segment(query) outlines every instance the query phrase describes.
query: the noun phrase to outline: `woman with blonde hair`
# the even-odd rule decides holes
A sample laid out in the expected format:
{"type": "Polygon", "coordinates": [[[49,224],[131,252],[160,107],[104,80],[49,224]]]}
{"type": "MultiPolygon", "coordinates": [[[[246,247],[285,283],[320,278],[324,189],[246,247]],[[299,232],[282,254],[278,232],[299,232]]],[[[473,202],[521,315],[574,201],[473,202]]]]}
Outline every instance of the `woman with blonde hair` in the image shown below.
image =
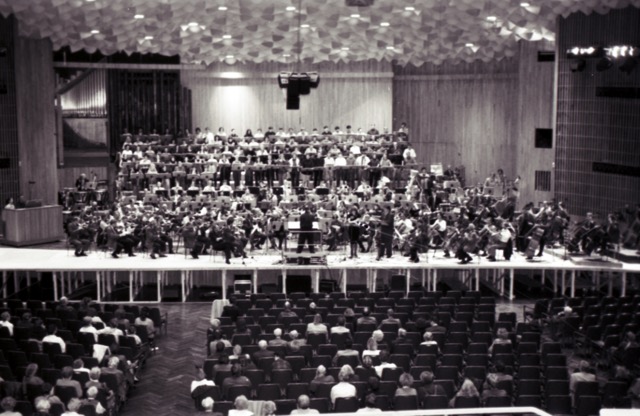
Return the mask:
{"type": "Polygon", "coordinates": [[[475,385],[471,379],[465,378],[459,390],[449,403],[450,407],[461,408],[480,407],[480,395],[475,385]]]}
{"type": "Polygon", "coordinates": [[[379,356],[380,352],[378,348],[378,343],[374,337],[370,337],[367,342],[366,348],[362,353],[362,358],[367,357],[367,356],[374,357],[379,356]]]}

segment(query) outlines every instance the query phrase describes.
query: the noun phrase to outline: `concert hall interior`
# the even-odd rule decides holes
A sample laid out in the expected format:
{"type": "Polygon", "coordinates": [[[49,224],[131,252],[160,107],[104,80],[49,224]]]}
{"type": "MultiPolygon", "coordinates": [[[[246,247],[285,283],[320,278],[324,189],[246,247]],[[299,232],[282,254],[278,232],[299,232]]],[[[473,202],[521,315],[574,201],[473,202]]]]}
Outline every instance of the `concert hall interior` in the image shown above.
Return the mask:
{"type": "Polygon", "coordinates": [[[470,407],[477,414],[576,415],[632,414],[640,409],[640,216],[640,0],[108,0],[0,0],[0,406],[6,415],[182,415],[210,412],[225,416],[411,411],[404,416],[452,415],[470,407]]]}

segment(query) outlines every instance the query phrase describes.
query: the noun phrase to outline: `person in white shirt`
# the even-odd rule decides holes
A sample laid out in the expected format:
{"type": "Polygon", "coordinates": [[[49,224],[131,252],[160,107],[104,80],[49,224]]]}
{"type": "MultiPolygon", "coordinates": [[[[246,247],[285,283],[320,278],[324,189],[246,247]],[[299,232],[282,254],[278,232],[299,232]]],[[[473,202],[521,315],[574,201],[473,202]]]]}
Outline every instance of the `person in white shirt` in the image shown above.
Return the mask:
{"type": "Polygon", "coordinates": [[[388,362],[389,357],[389,353],[385,350],[383,350],[379,355],[381,363],[380,365],[374,367],[377,375],[378,375],[378,377],[382,378],[382,374],[384,369],[387,368],[393,368],[391,369],[397,368],[396,364],[388,362]]]}
{"type": "Polygon", "coordinates": [[[332,387],[330,394],[331,401],[334,406],[337,398],[345,398],[356,397],[356,387],[352,384],[350,382],[354,374],[353,369],[348,365],[343,365],[338,375],[339,383],[332,387]]]}
{"type": "Polygon", "coordinates": [[[365,407],[357,410],[356,413],[377,413],[382,412],[381,409],[376,407],[376,395],[373,393],[371,393],[366,396],[365,401],[365,407]]]}
{"type": "Polygon", "coordinates": [[[417,156],[415,151],[411,145],[410,145],[403,151],[403,155],[404,163],[407,164],[415,164],[417,156]]]}
{"type": "Polygon", "coordinates": [[[99,341],[98,340],[98,331],[92,324],[92,318],[86,315],[83,319],[83,325],[79,330],[80,333],[90,333],[94,335],[95,342],[99,341]]]}
{"type": "Polygon", "coordinates": [[[290,414],[292,415],[315,414],[319,414],[319,411],[315,409],[309,407],[310,405],[310,399],[308,395],[303,394],[298,397],[297,402],[297,409],[292,410],[290,414]]]}
{"type": "Polygon", "coordinates": [[[235,400],[234,405],[235,409],[228,410],[228,416],[252,416],[255,414],[248,409],[248,399],[243,395],[239,395],[235,400]]]}
{"type": "Polygon", "coordinates": [[[42,343],[54,343],[60,345],[61,351],[64,354],[66,351],[66,343],[61,337],[57,336],[57,328],[55,324],[50,324],[47,328],[47,335],[42,339],[42,343]]]}
{"type": "Polygon", "coordinates": [[[197,367],[196,370],[196,380],[192,381],[190,390],[192,394],[193,393],[195,389],[201,386],[215,386],[215,385],[214,381],[206,379],[205,373],[201,367],[197,367]]]}
{"type": "Polygon", "coordinates": [[[322,315],[320,314],[315,314],[313,322],[312,322],[307,325],[307,329],[306,333],[308,334],[312,333],[313,334],[318,334],[322,333],[327,334],[328,330],[326,325],[322,323],[322,315]]]}
{"type": "Polygon", "coordinates": [[[350,329],[345,326],[346,321],[344,316],[339,316],[337,319],[336,325],[331,328],[331,334],[335,334],[350,333],[350,329]]]}
{"type": "Polygon", "coordinates": [[[5,311],[0,316],[0,318],[3,320],[0,322],[0,326],[8,328],[10,336],[13,336],[13,332],[14,326],[10,321],[11,317],[10,313],[5,311]]]}

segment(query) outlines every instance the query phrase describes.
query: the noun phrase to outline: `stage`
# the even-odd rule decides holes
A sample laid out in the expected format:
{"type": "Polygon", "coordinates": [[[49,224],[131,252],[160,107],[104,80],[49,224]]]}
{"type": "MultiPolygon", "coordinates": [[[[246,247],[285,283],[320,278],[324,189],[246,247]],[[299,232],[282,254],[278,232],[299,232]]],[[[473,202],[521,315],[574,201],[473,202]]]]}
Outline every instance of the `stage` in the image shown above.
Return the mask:
{"type": "Polygon", "coordinates": [[[5,293],[7,279],[21,275],[29,279],[40,278],[42,273],[53,273],[55,298],[68,294],[88,280],[97,283],[97,300],[101,301],[119,282],[129,286],[129,301],[134,301],[138,292],[145,284],[154,283],[157,287],[157,301],[162,301],[164,288],[169,286],[180,287],[179,298],[185,302],[194,286],[205,285],[221,287],[221,297],[226,300],[228,288],[232,287],[238,275],[251,282],[250,290],[255,293],[265,284],[276,282],[280,291],[287,292],[287,276],[308,275],[311,279],[311,290],[318,293],[321,289],[321,280],[329,279],[336,282],[336,290],[347,293],[348,286],[356,284],[370,291],[380,290],[385,277],[402,275],[407,279],[402,289],[407,291],[418,285],[432,291],[443,277],[458,279],[469,290],[480,290],[481,284],[492,287],[497,296],[513,300],[516,275],[528,275],[544,284],[545,280],[553,285],[553,291],[575,296],[577,278],[585,280],[584,275],[589,276],[595,288],[607,283],[609,294],[615,287],[622,296],[626,294],[629,276],[640,272],[640,264],[592,257],[592,261],[570,257],[565,260],[564,249],[547,250],[542,256],[529,261],[516,252],[509,261],[502,259],[492,263],[484,257],[474,256],[474,262],[462,265],[456,259],[445,258],[442,250],[421,254],[419,263],[410,263],[407,258],[396,253],[392,258],[376,261],[374,253],[361,253],[357,259],[347,259],[344,251],[328,253],[326,264],[300,266],[283,262],[282,253],[272,250],[249,253],[248,259],[233,258],[227,266],[221,254],[205,255],[196,260],[182,254],[171,254],[164,258],[152,259],[147,255],[140,253],[135,257],[122,256],[117,259],[111,257],[109,252],[93,251],[86,257],[75,257],[72,250],[57,249],[0,247],[0,263],[5,293]]]}

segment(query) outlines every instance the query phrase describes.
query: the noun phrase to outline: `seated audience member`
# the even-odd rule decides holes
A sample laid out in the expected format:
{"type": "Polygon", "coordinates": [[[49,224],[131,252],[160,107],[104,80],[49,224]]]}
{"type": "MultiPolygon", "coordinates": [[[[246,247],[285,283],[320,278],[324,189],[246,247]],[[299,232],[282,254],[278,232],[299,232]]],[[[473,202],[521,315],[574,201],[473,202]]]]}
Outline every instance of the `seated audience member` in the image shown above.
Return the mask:
{"type": "Polygon", "coordinates": [[[12,338],[13,334],[14,324],[10,322],[11,317],[11,313],[4,311],[0,316],[1,321],[0,322],[0,326],[3,327],[7,328],[9,332],[9,334],[12,338]]]}
{"type": "Polygon", "coordinates": [[[56,383],[56,387],[65,387],[69,386],[75,388],[77,396],[75,397],[81,398],[83,394],[82,387],[78,381],[72,379],[73,375],[73,368],[69,366],[65,366],[61,371],[61,378],[58,379],[56,383]]]}
{"type": "Polygon", "coordinates": [[[482,403],[486,406],[487,400],[491,397],[507,397],[508,395],[507,391],[503,389],[498,388],[498,377],[494,374],[489,374],[486,379],[487,387],[483,388],[482,395],[482,403]]]}
{"type": "Polygon", "coordinates": [[[66,351],[66,343],[62,338],[57,335],[57,327],[54,323],[47,326],[47,335],[42,339],[42,343],[52,343],[60,345],[61,351],[64,354],[66,351]]]}
{"type": "Polygon", "coordinates": [[[442,386],[434,383],[434,374],[430,371],[423,371],[420,375],[421,386],[418,387],[417,391],[420,403],[424,406],[426,399],[431,396],[447,396],[446,392],[442,386]]]}
{"type": "Polygon", "coordinates": [[[254,414],[248,408],[248,400],[245,395],[240,395],[235,399],[234,404],[234,409],[229,410],[228,416],[253,416],[254,414]]]}
{"type": "Polygon", "coordinates": [[[253,362],[257,365],[259,365],[260,359],[265,358],[271,358],[274,356],[274,352],[267,349],[268,345],[267,341],[261,339],[258,343],[259,350],[255,352],[252,354],[252,358],[253,362]]]}
{"type": "Polygon", "coordinates": [[[344,342],[344,349],[338,350],[333,358],[332,364],[337,367],[338,362],[338,358],[344,356],[352,356],[356,357],[359,365],[361,361],[360,362],[359,352],[353,348],[353,342],[351,338],[346,338],[344,342]]]}
{"type": "Polygon", "coordinates": [[[201,367],[196,367],[196,371],[195,380],[191,382],[190,392],[193,393],[198,387],[205,386],[215,386],[214,380],[210,380],[206,379],[206,375],[201,367]]]}
{"type": "Polygon", "coordinates": [[[90,371],[88,368],[84,367],[84,362],[79,358],[73,361],[73,366],[72,366],[74,374],[86,373],[88,377],[90,371]]]}
{"type": "Polygon", "coordinates": [[[147,307],[143,307],[140,311],[140,316],[135,319],[134,324],[137,326],[145,326],[147,330],[147,337],[151,346],[153,350],[159,349],[156,347],[154,342],[156,330],[153,320],[149,316],[149,310],[147,307]]]}
{"type": "Polygon", "coordinates": [[[362,316],[357,319],[356,324],[356,325],[367,324],[372,324],[377,325],[377,319],[374,317],[370,315],[370,309],[367,307],[365,307],[362,312],[362,316]]]}
{"type": "Polygon", "coordinates": [[[209,397],[204,397],[206,398],[202,399],[201,404],[202,408],[205,413],[214,413],[213,410],[214,406],[214,402],[213,398],[209,397]]]}
{"type": "Polygon", "coordinates": [[[102,405],[98,399],[97,401],[98,390],[96,387],[92,387],[87,390],[87,399],[81,403],[86,404],[93,406],[96,410],[96,414],[101,415],[106,413],[108,411],[102,405]]]}
{"type": "MultiPolygon", "coordinates": [[[[117,381],[118,389],[117,396],[121,401],[125,401],[128,388],[125,378],[124,373],[118,368],[120,364],[120,360],[117,356],[112,356],[108,359],[107,366],[100,369],[101,374],[111,374],[115,375],[117,381]]],[[[91,372],[90,377],[91,379],[91,372]]]]}
{"type": "Polygon", "coordinates": [[[273,333],[275,337],[274,339],[268,341],[268,345],[271,346],[285,346],[289,343],[287,341],[282,339],[282,330],[281,328],[278,328],[274,329],[273,333]]]}
{"type": "Polygon", "coordinates": [[[339,316],[336,321],[336,325],[331,328],[330,332],[331,334],[335,334],[350,333],[350,329],[345,326],[346,324],[346,320],[344,316],[339,316]]]}
{"type": "Polygon", "coordinates": [[[390,368],[394,369],[398,366],[394,363],[389,362],[389,353],[385,350],[384,350],[380,352],[379,356],[381,363],[380,365],[375,366],[375,371],[379,378],[383,377],[382,376],[383,370],[386,368],[390,368]]]}
{"type": "Polygon", "coordinates": [[[366,348],[362,353],[362,358],[369,357],[374,357],[379,356],[381,351],[380,351],[378,347],[378,343],[374,337],[373,336],[368,339],[366,346],[366,348]]]}
{"type": "Polygon", "coordinates": [[[365,397],[365,407],[357,410],[356,413],[380,413],[383,411],[382,410],[376,407],[376,398],[375,394],[371,393],[365,397]]]}
{"type": "Polygon", "coordinates": [[[576,371],[570,375],[569,385],[572,396],[574,394],[577,383],[582,382],[591,382],[596,381],[596,376],[591,370],[589,362],[585,360],[579,361],[579,365],[576,371]]]}
{"type": "Polygon", "coordinates": [[[98,330],[93,326],[92,319],[90,316],[85,316],[83,319],[83,323],[82,327],[78,330],[78,332],[83,333],[89,333],[93,334],[95,342],[99,341],[98,340],[98,330]]]}
{"type": "Polygon", "coordinates": [[[318,410],[310,408],[310,400],[309,396],[303,394],[298,397],[297,402],[297,408],[291,411],[291,415],[314,414],[319,414],[318,410]]]}
{"type": "Polygon", "coordinates": [[[310,383],[309,387],[309,391],[313,394],[317,389],[318,384],[332,384],[336,382],[333,376],[328,374],[325,366],[321,365],[317,368],[315,377],[310,383]]]}
{"type": "Polygon", "coordinates": [[[379,329],[382,325],[387,324],[394,324],[400,326],[401,326],[401,321],[397,318],[395,318],[393,309],[389,308],[387,311],[387,318],[383,319],[380,323],[379,329]]]}
{"type": "Polygon", "coordinates": [[[509,339],[509,334],[506,328],[498,328],[496,335],[497,336],[488,350],[489,354],[492,354],[493,348],[496,345],[503,345],[512,344],[510,337],[509,339]]]}
{"type": "Polygon", "coordinates": [[[399,383],[400,387],[396,389],[395,395],[396,397],[401,396],[417,396],[417,390],[412,387],[414,380],[412,376],[408,373],[403,373],[399,378],[399,383]]]}
{"type": "Polygon", "coordinates": [[[480,395],[472,380],[468,379],[465,379],[462,384],[460,388],[453,398],[450,400],[449,405],[451,407],[455,407],[457,399],[462,398],[470,399],[475,398],[477,399],[478,407],[480,404],[480,395]]]}
{"type": "Polygon", "coordinates": [[[288,348],[293,351],[299,350],[301,345],[305,345],[307,344],[306,339],[302,338],[299,338],[299,334],[297,330],[293,330],[289,332],[289,336],[291,340],[288,344],[288,348]]]}
{"type": "Polygon", "coordinates": [[[373,366],[373,360],[371,356],[364,356],[362,359],[362,363],[357,368],[357,374],[361,377],[361,381],[366,381],[369,377],[373,377],[377,378],[378,377],[374,367],[373,366]]]}
{"type": "Polygon", "coordinates": [[[4,410],[3,411],[0,415],[1,416],[22,416],[21,413],[13,411],[17,403],[15,399],[10,396],[6,396],[8,397],[4,397],[0,403],[0,407],[4,410]]]}
{"type": "Polygon", "coordinates": [[[218,357],[218,362],[213,366],[212,370],[212,374],[215,378],[215,374],[222,371],[231,371],[232,367],[232,364],[230,364],[229,356],[225,354],[223,354],[218,357]]]}
{"type": "Polygon", "coordinates": [[[279,352],[275,352],[274,357],[274,361],[272,364],[272,370],[291,370],[292,368],[290,363],[281,357],[279,352]]]}
{"type": "Polygon", "coordinates": [[[231,368],[231,375],[225,378],[222,385],[222,392],[224,397],[227,397],[230,388],[236,386],[246,386],[251,387],[251,381],[245,376],[241,374],[241,368],[238,364],[234,364],[231,368]]]}
{"type": "Polygon", "coordinates": [[[262,416],[276,416],[277,407],[274,401],[265,401],[263,405],[262,416]]]}
{"type": "Polygon", "coordinates": [[[82,405],[82,403],[79,399],[75,398],[71,398],[73,399],[70,399],[67,405],[67,411],[63,413],[62,412],[62,416],[83,416],[77,412],[79,411],[79,410],[82,405]]]}
{"type": "Polygon", "coordinates": [[[307,324],[307,328],[306,333],[309,334],[328,334],[328,329],[326,325],[322,321],[322,315],[318,313],[315,313],[313,322],[307,324]]]}
{"type": "Polygon", "coordinates": [[[291,310],[292,306],[290,302],[285,302],[283,311],[279,313],[278,318],[277,317],[278,322],[282,322],[284,318],[298,318],[298,315],[293,311],[291,310]]]}
{"type": "MultiPolygon", "coordinates": [[[[513,376],[507,373],[507,368],[502,360],[497,360],[494,364],[492,370],[488,373],[487,377],[490,375],[495,375],[496,379],[496,383],[503,381],[513,381],[513,376]]],[[[482,389],[489,387],[486,381],[482,389]]]]}
{"type": "Polygon", "coordinates": [[[331,401],[334,406],[337,398],[343,398],[356,397],[356,387],[350,383],[354,375],[353,370],[349,365],[345,365],[341,367],[338,375],[339,381],[336,385],[332,387],[330,394],[331,401]]]}
{"type": "Polygon", "coordinates": [[[230,362],[234,362],[239,361],[243,359],[247,359],[249,360],[252,358],[247,354],[243,354],[243,350],[241,345],[237,344],[238,345],[234,345],[232,351],[232,355],[229,356],[229,360],[230,362]]]}
{"type": "Polygon", "coordinates": [[[211,342],[210,347],[211,351],[212,351],[208,358],[211,359],[219,359],[220,356],[225,355],[225,347],[226,349],[225,343],[219,340],[215,340],[211,342]]]}
{"type": "Polygon", "coordinates": [[[34,363],[29,363],[25,370],[25,374],[22,380],[23,390],[26,393],[28,390],[28,386],[32,386],[32,388],[39,388],[42,394],[47,393],[46,388],[50,386],[44,382],[41,378],[37,376],[38,368],[39,370],[38,364],[34,363]]]}
{"type": "Polygon", "coordinates": [[[35,406],[35,411],[34,416],[49,416],[50,414],[49,412],[51,407],[51,403],[46,398],[42,397],[37,397],[34,402],[35,406]]]}

